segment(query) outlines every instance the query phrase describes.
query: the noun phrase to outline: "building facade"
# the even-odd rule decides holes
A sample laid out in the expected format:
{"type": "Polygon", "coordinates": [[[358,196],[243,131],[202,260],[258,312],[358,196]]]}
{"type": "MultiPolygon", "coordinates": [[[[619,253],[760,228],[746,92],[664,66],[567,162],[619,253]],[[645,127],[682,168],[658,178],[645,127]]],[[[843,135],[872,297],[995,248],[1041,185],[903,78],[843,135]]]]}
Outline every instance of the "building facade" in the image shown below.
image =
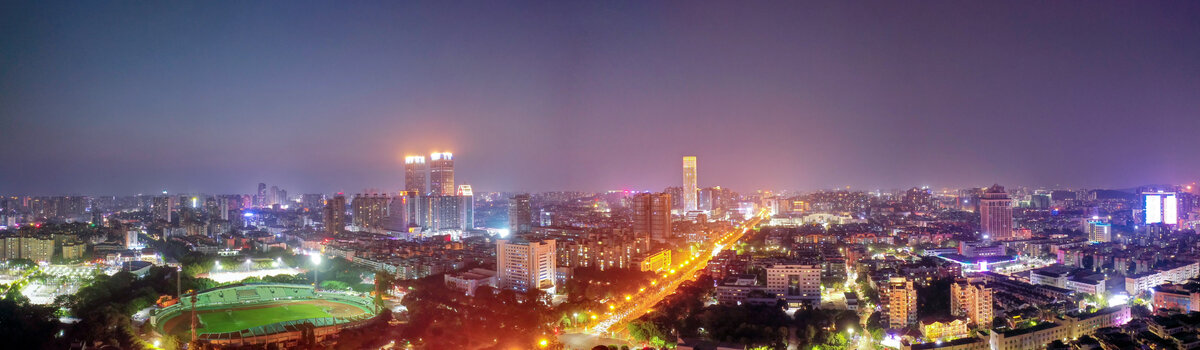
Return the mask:
{"type": "Polygon", "coordinates": [[[430,188],[429,192],[433,195],[448,196],[453,196],[455,193],[455,184],[453,155],[449,152],[436,152],[431,154],[430,161],[430,188]]]}
{"type": "Polygon", "coordinates": [[[664,242],[673,236],[671,212],[672,201],[670,195],[666,193],[643,193],[634,196],[633,201],[634,213],[633,228],[634,234],[640,237],[646,237],[655,242],[664,242]]]}
{"type": "Polygon", "coordinates": [[[985,237],[996,240],[1007,240],[1011,238],[1013,234],[1013,221],[1012,202],[1002,186],[997,184],[985,190],[980,199],[981,234],[985,237]]]}
{"type": "Polygon", "coordinates": [[[508,289],[520,292],[527,292],[532,289],[541,289],[553,295],[556,284],[556,240],[528,241],[518,239],[516,240],[497,240],[497,284],[499,288],[508,289]]]}
{"type": "Polygon", "coordinates": [[[694,156],[685,156],[683,159],[683,175],[682,198],[684,211],[694,211],[698,210],[698,198],[697,175],[697,158],[694,156]]]}

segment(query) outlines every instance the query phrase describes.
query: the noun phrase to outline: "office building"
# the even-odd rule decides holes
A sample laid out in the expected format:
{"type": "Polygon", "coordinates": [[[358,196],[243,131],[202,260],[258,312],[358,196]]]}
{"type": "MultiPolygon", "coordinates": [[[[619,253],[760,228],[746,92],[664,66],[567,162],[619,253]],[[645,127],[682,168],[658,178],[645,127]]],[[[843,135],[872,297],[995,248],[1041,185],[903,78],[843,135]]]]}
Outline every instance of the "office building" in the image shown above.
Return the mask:
{"type": "Polygon", "coordinates": [[[509,226],[510,234],[523,234],[532,231],[532,212],[530,198],[529,194],[519,194],[512,197],[509,202],[508,215],[509,213],[509,226]]]}
{"type": "Polygon", "coordinates": [[[979,327],[987,328],[991,327],[994,316],[993,303],[994,291],[984,283],[980,282],[970,282],[965,281],[959,281],[951,285],[951,311],[952,315],[966,317],[969,324],[973,324],[979,327]]]}
{"type": "Polygon", "coordinates": [[[672,237],[671,207],[672,203],[670,194],[665,193],[644,193],[635,195],[633,199],[634,217],[632,226],[635,236],[646,237],[655,242],[665,242],[672,237]]]}
{"type": "Polygon", "coordinates": [[[980,199],[980,204],[981,232],[985,239],[1002,240],[1009,240],[1013,235],[1012,229],[1013,225],[1013,215],[1011,201],[1004,188],[997,184],[985,190],[980,199]]]}
{"type": "Polygon", "coordinates": [[[766,291],[773,293],[779,298],[786,301],[789,308],[810,309],[814,308],[820,304],[820,284],[822,269],[821,265],[793,264],[775,264],[766,267],[766,291]]]}
{"type": "Polygon", "coordinates": [[[685,156],[683,159],[683,175],[682,198],[684,211],[694,211],[698,210],[698,198],[697,175],[697,158],[694,156],[685,156]]]}
{"type": "Polygon", "coordinates": [[[436,152],[431,154],[430,161],[430,187],[429,192],[431,195],[452,196],[455,194],[454,175],[454,165],[452,152],[436,152]]]}
{"type": "Polygon", "coordinates": [[[1143,193],[1144,203],[1144,223],[1149,224],[1154,224],[1159,223],[1169,225],[1174,225],[1178,224],[1178,203],[1177,194],[1173,192],[1159,192],[1147,192],[1143,193]]]}
{"type": "Polygon", "coordinates": [[[346,223],[346,199],[343,193],[339,193],[327,201],[324,210],[324,222],[326,233],[338,233],[345,229],[346,223]]]}
{"type": "Polygon", "coordinates": [[[541,289],[553,295],[556,285],[556,245],[555,240],[545,240],[532,242],[520,239],[512,240],[503,240],[497,240],[497,283],[499,288],[512,290],[525,293],[531,289],[541,289]]]}
{"type": "Polygon", "coordinates": [[[427,180],[427,171],[426,158],[423,156],[407,156],[405,159],[405,191],[420,194],[422,195],[428,193],[427,180]]]}
{"type": "Polygon", "coordinates": [[[891,277],[882,291],[881,295],[885,300],[883,301],[884,307],[882,320],[885,326],[890,329],[902,329],[907,327],[916,323],[917,317],[917,296],[913,281],[904,277],[891,277]]]}

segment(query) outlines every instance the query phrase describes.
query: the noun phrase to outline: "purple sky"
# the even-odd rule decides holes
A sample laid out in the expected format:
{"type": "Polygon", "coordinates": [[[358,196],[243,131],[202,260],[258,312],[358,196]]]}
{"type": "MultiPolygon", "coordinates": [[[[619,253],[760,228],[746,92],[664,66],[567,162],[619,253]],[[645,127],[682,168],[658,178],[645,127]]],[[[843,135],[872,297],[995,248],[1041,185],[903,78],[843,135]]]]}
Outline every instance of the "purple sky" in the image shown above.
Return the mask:
{"type": "Polygon", "coordinates": [[[521,3],[367,2],[142,2],[113,6],[111,2],[8,1],[0,9],[0,193],[105,194],[172,192],[250,193],[258,182],[278,184],[294,193],[401,189],[403,154],[454,150],[458,179],[482,191],[657,189],[680,183],[680,156],[699,155],[699,185],[751,189],[888,188],[929,185],[939,188],[999,183],[1038,186],[1119,187],[1148,183],[1192,182],[1200,175],[1200,1],[1044,2],[920,1],[779,3],[602,1],[521,3]]]}

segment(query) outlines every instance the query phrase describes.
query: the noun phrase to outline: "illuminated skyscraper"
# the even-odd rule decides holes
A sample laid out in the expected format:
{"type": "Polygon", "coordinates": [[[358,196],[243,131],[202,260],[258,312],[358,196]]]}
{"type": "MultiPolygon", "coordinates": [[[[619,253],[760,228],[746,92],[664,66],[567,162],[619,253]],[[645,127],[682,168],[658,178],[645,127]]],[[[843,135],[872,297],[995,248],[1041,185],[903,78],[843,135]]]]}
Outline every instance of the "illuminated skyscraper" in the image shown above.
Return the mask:
{"type": "Polygon", "coordinates": [[[460,219],[463,223],[463,230],[475,229],[474,220],[474,210],[473,191],[471,185],[458,185],[457,195],[460,199],[460,219]]]}
{"type": "Polygon", "coordinates": [[[407,156],[405,159],[405,191],[423,195],[428,192],[427,185],[427,173],[426,158],[423,156],[407,156]]]}
{"type": "Polygon", "coordinates": [[[664,242],[672,236],[671,207],[671,196],[666,193],[643,193],[635,196],[633,200],[634,213],[633,230],[634,234],[639,237],[647,237],[654,242],[664,242]]]}
{"type": "Polygon", "coordinates": [[[521,234],[530,232],[532,229],[532,212],[529,194],[518,194],[511,198],[509,202],[509,224],[510,234],[521,234]]]}
{"type": "Polygon", "coordinates": [[[455,195],[453,154],[449,152],[436,152],[431,154],[430,161],[430,187],[429,191],[432,195],[451,196],[455,195]]]}
{"type": "Polygon", "coordinates": [[[698,193],[697,180],[697,160],[695,156],[685,156],[683,159],[683,187],[682,196],[683,206],[685,211],[696,211],[698,208],[698,201],[697,197],[698,193]]]}
{"type": "Polygon", "coordinates": [[[1179,201],[1175,192],[1167,192],[1159,191],[1157,192],[1147,192],[1143,193],[1145,206],[1144,208],[1145,218],[1144,222],[1147,224],[1153,224],[1158,223],[1170,225],[1174,225],[1178,224],[1178,205],[1179,201]]]}
{"type": "Polygon", "coordinates": [[[981,232],[986,238],[997,240],[1008,240],[1013,234],[1013,217],[1011,201],[1003,187],[997,184],[985,190],[980,199],[981,232]]]}

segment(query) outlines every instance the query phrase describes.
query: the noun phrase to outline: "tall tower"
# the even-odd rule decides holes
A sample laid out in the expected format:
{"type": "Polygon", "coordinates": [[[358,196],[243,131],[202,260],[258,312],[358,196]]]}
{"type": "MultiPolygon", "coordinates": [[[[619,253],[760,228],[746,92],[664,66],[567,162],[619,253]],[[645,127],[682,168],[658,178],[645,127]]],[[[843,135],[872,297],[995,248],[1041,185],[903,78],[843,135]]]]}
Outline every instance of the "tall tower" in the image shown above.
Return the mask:
{"type": "Polygon", "coordinates": [[[683,191],[682,196],[684,211],[696,211],[698,208],[698,202],[697,197],[698,193],[697,182],[697,160],[695,156],[685,156],[683,159],[683,191]]]}
{"type": "Polygon", "coordinates": [[[267,187],[265,183],[259,183],[257,187],[257,191],[256,196],[254,200],[254,206],[265,206],[266,196],[267,187]]]}
{"type": "Polygon", "coordinates": [[[423,156],[407,156],[405,159],[405,191],[423,195],[428,192],[427,185],[427,173],[426,158],[423,156]]]}
{"type": "Polygon", "coordinates": [[[509,222],[510,234],[521,234],[530,232],[532,229],[532,214],[530,198],[529,194],[519,194],[511,198],[509,204],[509,222]]]}
{"type": "Polygon", "coordinates": [[[670,193],[643,193],[635,196],[633,201],[634,211],[634,219],[632,227],[635,235],[639,237],[647,237],[654,242],[664,242],[672,236],[671,208],[672,204],[670,193]]]}
{"type": "Polygon", "coordinates": [[[431,154],[430,161],[430,187],[429,191],[432,195],[451,196],[455,195],[453,154],[449,152],[436,152],[431,154]]]}
{"type": "Polygon", "coordinates": [[[1013,236],[1013,217],[1011,201],[1004,188],[997,184],[985,190],[980,199],[981,233],[990,239],[999,240],[1007,240],[1013,236]]]}

